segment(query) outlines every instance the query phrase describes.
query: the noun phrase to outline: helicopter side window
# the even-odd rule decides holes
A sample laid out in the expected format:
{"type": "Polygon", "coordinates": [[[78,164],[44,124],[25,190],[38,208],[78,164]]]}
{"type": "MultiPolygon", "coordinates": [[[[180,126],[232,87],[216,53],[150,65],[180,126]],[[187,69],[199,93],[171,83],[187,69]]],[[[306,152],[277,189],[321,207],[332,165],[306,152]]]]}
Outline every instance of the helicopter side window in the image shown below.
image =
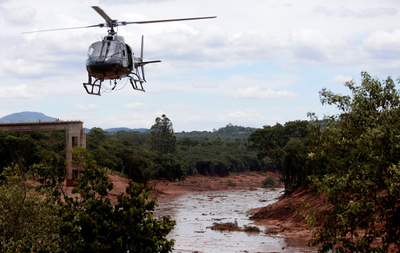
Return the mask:
{"type": "Polygon", "coordinates": [[[94,57],[100,57],[100,56],[102,49],[102,42],[96,42],[94,43],[93,43],[90,47],[88,51],[88,54],[89,58],[94,57]]]}

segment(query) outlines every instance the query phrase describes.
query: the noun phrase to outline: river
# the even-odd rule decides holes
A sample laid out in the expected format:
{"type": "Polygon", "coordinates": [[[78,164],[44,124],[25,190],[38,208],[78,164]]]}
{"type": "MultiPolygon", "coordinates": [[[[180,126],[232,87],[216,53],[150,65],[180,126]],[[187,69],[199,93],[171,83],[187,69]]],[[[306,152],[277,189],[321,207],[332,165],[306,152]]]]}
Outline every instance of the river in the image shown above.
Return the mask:
{"type": "Polygon", "coordinates": [[[269,205],[277,201],[277,198],[283,194],[283,189],[260,189],[254,190],[240,190],[200,192],[183,194],[163,202],[161,200],[155,214],[158,215],[170,215],[177,223],[175,227],[168,236],[168,239],[175,239],[174,252],[179,253],[193,252],[204,253],[245,252],[249,253],[262,252],[316,252],[315,249],[302,246],[296,240],[290,239],[278,234],[271,234],[267,232],[268,228],[260,227],[262,232],[258,233],[252,233],[233,231],[215,231],[210,228],[214,223],[236,222],[241,227],[248,225],[254,226],[249,218],[248,210],[269,205]]]}

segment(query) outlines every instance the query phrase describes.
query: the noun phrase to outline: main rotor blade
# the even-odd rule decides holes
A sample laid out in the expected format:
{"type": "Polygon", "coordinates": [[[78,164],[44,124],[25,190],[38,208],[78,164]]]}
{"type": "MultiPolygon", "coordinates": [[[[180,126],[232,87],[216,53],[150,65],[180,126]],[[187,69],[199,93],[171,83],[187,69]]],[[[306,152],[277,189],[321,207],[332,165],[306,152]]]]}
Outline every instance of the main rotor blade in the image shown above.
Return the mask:
{"type": "Polygon", "coordinates": [[[117,20],[112,20],[100,7],[96,6],[92,6],[92,7],[98,14],[102,16],[110,27],[114,26],[113,25],[116,21],[117,20]]]}
{"type": "Polygon", "coordinates": [[[203,17],[185,18],[175,19],[159,20],[141,21],[123,22],[121,22],[122,25],[135,24],[143,24],[154,23],[167,22],[184,21],[193,20],[208,19],[215,18],[218,16],[212,16],[208,17],[203,17]]]}
{"type": "Polygon", "coordinates": [[[103,27],[107,25],[105,24],[97,24],[99,25],[94,25],[78,27],[61,28],[55,29],[39,30],[36,31],[22,32],[22,34],[36,33],[41,32],[58,31],[64,30],[81,29],[86,28],[99,27],[103,27]]]}

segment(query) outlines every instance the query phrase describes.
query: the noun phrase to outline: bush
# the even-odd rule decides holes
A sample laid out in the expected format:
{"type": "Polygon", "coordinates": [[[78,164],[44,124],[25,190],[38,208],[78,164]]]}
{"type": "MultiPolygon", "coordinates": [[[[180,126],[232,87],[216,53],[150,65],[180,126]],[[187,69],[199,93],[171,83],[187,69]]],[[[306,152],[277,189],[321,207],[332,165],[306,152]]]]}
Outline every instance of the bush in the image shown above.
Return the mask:
{"type": "Polygon", "coordinates": [[[272,177],[268,177],[268,178],[262,181],[262,188],[271,188],[275,186],[275,181],[272,177]]]}
{"type": "Polygon", "coordinates": [[[244,231],[249,232],[259,232],[261,231],[260,228],[259,228],[256,226],[244,225],[244,231]]]}
{"type": "Polygon", "coordinates": [[[236,185],[236,182],[232,181],[233,180],[228,180],[227,185],[233,187],[237,186],[236,185]]]}
{"type": "Polygon", "coordinates": [[[60,184],[65,180],[55,180],[56,175],[47,172],[44,164],[36,165],[32,172],[36,172],[35,176],[44,182],[35,188],[31,183],[35,177],[22,170],[18,166],[7,168],[0,174],[0,244],[1,252],[95,252],[129,252],[133,253],[152,252],[170,252],[174,244],[174,239],[169,240],[165,237],[173,228],[176,222],[168,216],[155,217],[153,213],[157,204],[156,199],[149,196],[152,187],[134,183],[130,181],[125,194],[118,195],[116,204],[111,203],[108,194],[114,188],[104,169],[99,168],[92,162],[90,153],[85,149],[80,148],[73,151],[73,159],[79,158],[82,165],[86,167],[80,170],[80,176],[74,184],[72,197],[67,197],[60,184]]]}

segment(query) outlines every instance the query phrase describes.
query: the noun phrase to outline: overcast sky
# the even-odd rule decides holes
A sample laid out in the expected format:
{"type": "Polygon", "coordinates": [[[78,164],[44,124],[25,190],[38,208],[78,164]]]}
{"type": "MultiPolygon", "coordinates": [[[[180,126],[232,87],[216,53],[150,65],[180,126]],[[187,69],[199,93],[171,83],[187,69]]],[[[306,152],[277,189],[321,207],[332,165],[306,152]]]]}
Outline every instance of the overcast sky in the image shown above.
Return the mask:
{"type": "Polygon", "coordinates": [[[343,82],[354,79],[359,84],[361,71],[366,71],[374,77],[384,79],[389,75],[396,79],[400,77],[400,0],[339,0],[331,1],[309,0],[125,0],[71,0],[65,1],[43,0],[0,0],[0,24],[2,28],[0,54],[0,117],[23,111],[34,111],[65,120],[83,120],[85,128],[100,127],[104,129],[113,127],[150,128],[156,118],[164,114],[171,120],[175,131],[212,130],[229,124],[256,127],[307,118],[307,112],[314,112],[319,117],[338,113],[335,108],[321,105],[318,92],[325,87],[337,93],[348,94],[343,82]],[[105,22],[90,6],[98,5],[112,18],[121,21],[137,21],[218,15],[216,19],[119,27],[118,32],[139,56],[141,35],[145,37],[145,60],[161,60],[161,63],[146,65],[146,92],[134,91],[126,81],[121,81],[115,91],[97,96],[88,95],[81,84],[88,80],[85,64],[89,44],[102,39],[107,32],[106,28],[98,28],[27,34],[21,32],[48,29],[91,25],[105,22]]]}

